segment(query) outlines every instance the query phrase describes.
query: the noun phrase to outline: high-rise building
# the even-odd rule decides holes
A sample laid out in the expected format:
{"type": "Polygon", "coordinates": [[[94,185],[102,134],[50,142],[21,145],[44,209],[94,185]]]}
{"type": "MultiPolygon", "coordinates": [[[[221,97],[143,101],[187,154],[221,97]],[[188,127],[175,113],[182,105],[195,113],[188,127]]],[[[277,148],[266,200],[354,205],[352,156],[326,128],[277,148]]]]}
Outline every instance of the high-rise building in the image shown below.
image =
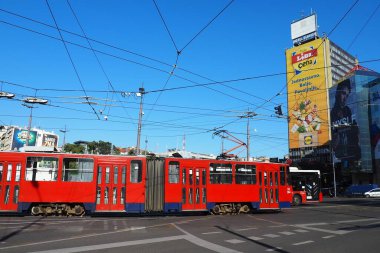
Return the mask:
{"type": "Polygon", "coordinates": [[[322,184],[331,185],[334,177],[340,186],[346,186],[350,184],[361,184],[380,183],[380,74],[360,66],[356,58],[325,37],[318,38],[316,17],[314,14],[291,24],[293,42],[294,46],[286,51],[287,73],[289,158],[298,165],[309,168],[314,167],[322,171],[322,184]]]}
{"type": "Polygon", "coordinates": [[[331,158],[329,146],[331,138],[330,128],[329,101],[329,89],[351,71],[357,64],[358,60],[325,37],[319,38],[317,31],[317,22],[316,15],[314,14],[297,21],[291,23],[291,33],[294,46],[286,51],[287,73],[288,111],[288,120],[289,156],[291,160],[296,161],[307,160],[324,163],[329,162],[331,158]]]}

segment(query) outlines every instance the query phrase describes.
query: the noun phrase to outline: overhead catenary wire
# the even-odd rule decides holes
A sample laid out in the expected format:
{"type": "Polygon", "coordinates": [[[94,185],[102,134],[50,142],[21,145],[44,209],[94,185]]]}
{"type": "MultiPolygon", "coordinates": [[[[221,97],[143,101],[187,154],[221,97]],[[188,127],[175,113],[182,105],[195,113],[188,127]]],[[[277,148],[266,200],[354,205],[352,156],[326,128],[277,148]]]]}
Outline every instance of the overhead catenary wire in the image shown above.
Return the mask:
{"type": "MultiPolygon", "coordinates": [[[[48,7],[50,13],[58,30],[60,36],[65,48],[67,54],[70,60],[72,66],[76,74],[78,80],[80,84],[85,95],[86,97],[87,95],[87,94],[80,77],[76,67],[74,63],[70,53],[65,42],[64,43],[63,37],[59,29],[59,27],[57,23],[51,8],[48,0],[46,0],[46,3],[48,7]]],[[[88,104],[91,108],[98,119],[100,119],[100,118],[94,107],[89,103],[88,104]]],[[[88,102],[88,99],[87,100],[88,102]]]]}
{"type": "Polygon", "coordinates": [[[374,16],[379,9],[380,7],[380,1],[379,4],[377,6],[368,18],[359,31],[355,36],[349,45],[346,50],[348,51],[356,41],[361,34],[367,26],[374,16]]]}
{"type": "MultiPolygon", "coordinates": [[[[107,80],[109,88],[110,87],[115,93],[115,89],[110,79],[108,74],[106,72],[104,67],[99,58],[94,50],[92,45],[89,40],[87,35],[84,30],[74,10],[71,5],[69,0],[67,0],[67,3],[72,13],[86,40],[98,64],[101,69],[103,74],[107,80]]],[[[126,110],[124,110],[128,117],[130,117],[130,116],[126,110]]],[[[107,104],[106,104],[103,109],[104,112],[106,107],[107,107],[107,104]]],[[[117,101],[121,104],[122,104],[120,100],[117,101]]],[[[109,109],[107,113],[108,115],[109,113],[109,109]]],[[[108,97],[108,92],[107,94],[107,99],[108,97]]]]}

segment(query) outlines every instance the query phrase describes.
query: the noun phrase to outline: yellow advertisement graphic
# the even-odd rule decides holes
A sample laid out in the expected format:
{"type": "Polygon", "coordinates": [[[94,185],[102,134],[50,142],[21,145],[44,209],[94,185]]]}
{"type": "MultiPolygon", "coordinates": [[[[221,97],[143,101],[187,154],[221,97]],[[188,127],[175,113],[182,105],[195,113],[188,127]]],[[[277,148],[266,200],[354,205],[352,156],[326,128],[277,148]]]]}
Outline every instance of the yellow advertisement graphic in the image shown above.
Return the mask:
{"type": "Polygon", "coordinates": [[[324,58],[324,45],[321,38],[300,46],[295,47],[286,51],[287,73],[288,107],[289,123],[288,127],[289,131],[289,148],[312,147],[327,144],[329,138],[327,93],[324,58]]]}

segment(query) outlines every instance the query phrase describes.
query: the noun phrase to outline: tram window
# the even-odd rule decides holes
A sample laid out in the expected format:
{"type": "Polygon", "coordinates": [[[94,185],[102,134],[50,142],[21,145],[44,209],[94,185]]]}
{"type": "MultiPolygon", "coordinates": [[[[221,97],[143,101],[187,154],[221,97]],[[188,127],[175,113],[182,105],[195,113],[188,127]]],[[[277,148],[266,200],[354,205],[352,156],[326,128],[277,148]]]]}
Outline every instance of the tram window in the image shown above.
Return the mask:
{"type": "Polygon", "coordinates": [[[108,199],[109,191],[108,187],[105,188],[104,199],[104,204],[108,204],[108,199]]]}
{"type": "Polygon", "coordinates": [[[76,182],[92,182],[93,178],[94,168],[94,163],[93,159],[81,158],[64,158],[63,161],[63,181],[76,182]]]}
{"type": "Polygon", "coordinates": [[[99,187],[97,187],[96,203],[96,204],[100,204],[101,194],[101,188],[99,187]]]}
{"type": "Polygon", "coordinates": [[[54,157],[27,157],[26,169],[25,178],[26,181],[55,181],[57,180],[58,172],[58,158],[54,157]]]}
{"type": "Polygon", "coordinates": [[[17,185],[15,186],[14,187],[13,202],[15,204],[19,203],[18,202],[19,192],[19,186],[17,185]]]}
{"type": "Polygon", "coordinates": [[[171,161],[172,162],[169,162],[169,179],[169,183],[179,183],[179,169],[180,167],[179,162],[175,162],[171,161]]]}
{"type": "Polygon", "coordinates": [[[7,177],[7,181],[11,181],[12,175],[12,164],[8,164],[7,177]]]}
{"type": "Polygon", "coordinates": [[[199,185],[200,181],[200,178],[199,169],[196,169],[196,185],[199,185]]]}
{"type": "Polygon", "coordinates": [[[193,188],[189,188],[189,204],[193,204],[193,188]]]}
{"type": "Polygon", "coordinates": [[[186,170],[184,167],[182,170],[182,184],[186,184],[186,170]]]}
{"type": "Polygon", "coordinates": [[[230,164],[219,164],[211,163],[210,166],[209,171],[210,169],[210,183],[213,184],[231,184],[232,182],[232,165],[230,164]]]}
{"type": "Polygon", "coordinates": [[[182,204],[185,204],[186,202],[186,188],[183,188],[182,191],[182,204]]]}
{"type": "Polygon", "coordinates": [[[115,205],[117,204],[117,189],[115,186],[113,189],[113,198],[112,196],[113,200],[112,204],[115,205]]]}
{"type": "Polygon", "coordinates": [[[285,167],[280,167],[280,185],[285,185],[285,167]]]}
{"type": "Polygon", "coordinates": [[[273,190],[271,187],[270,192],[270,203],[273,203],[274,195],[273,197],[274,192],[273,194],[273,190]]]}
{"type": "Polygon", "coordinates": [[[123,185],[124,183],[125,185],[126,173],[126,168],[124,165],[122,168],[122,181],[121,179],[123,185]]]}
{"type": "Polygon", "coordinates": [[[275,193],[276,197],[275,195],[276,198],[275,199],[277,204],[279,201],[279,192],[278,188],[275,189],[275,193]]]}
{"type": "Polygon", "coordinates": [[[4,202],[4,204],[8,204],[9,200],[10,191],[10,187],[8,184],[5,189],[4,202]]]}
{"type": "Polygon", "coordinates": [[[105,178],[105,182],[107,185],[110,181],[110,167],[106,167],[105,178]]]}
{"type": "Polygon", "coordinates": [[[262,186],[262,172],[259,172],[259,185],[262,186]]]}
{"type": "Polygon", "coordinates": [[[199,204],[200,202],[200,197],[199,188],[196,188],[196,197],[195,195],[196,204],[199,204]]]}
{"type": "Polygon", "coordinates": [[[274,178],[275,176],[275,185],[278,186],[278,172],[275,172],[274,176],[275,174],[274,178]]]}
{"type": "Polygon", "coordinates": [[[204,168],[202,171],[202,185],[206,185],[206,171],[204,168]]]}
{"type": "Polygon", "coordinates": [[[142,162],[139,160],[133,160],[132,162],[131,160],[130,178],[131,183],[140,183],[142,180],[142,162]]]}
{"type": "Polygon", "coordinates": [[[21,164],[17,164],[16,167],[16,171],[15,180],[16,182],[20,181],[21,168],[21,164]]]}
{"type": "Polygon", "coordinates": [[[236,172],[235,180],[236,184],[256,184],[256,166],[254,165],[240,165],[238,164],[235,166],[236,172]]]}
{"type": "Polygon", "coordinates": [[[268,182],[267,183],[268,177],[267,176],[267,172],[264,172],[264,185],[267,186],[268,182]]]}
{"type": "Polygon", "coordinates": [[[2,181],[3,171],[3,165],[4,164],[0,163],[0,183],[2,181]]]}
{"type": "Polygon", "coordinates": [[[271,171],[270,174],[270,186],[273,186],[273,175],[271,171]]]}
{"type": "Polygon", "coordinates": [[[115,166],[114,169],[114,179],[113,177],[114,181],[114,184],[118,184],[118,176],[119,170],[117,166],[115,166]]]}
{"type": "Polygon", "coordinates": [[[206,204],[206,188],[203,188],[202,191],[202,203],[205,204],[206,204]]]}
{"type": "Polygon", "coordinates": [[[98,166],[97,179],[97,183],[100,184],[101,184],[102,178],[102,167],[100,166],[98,166]]]}
{"type": "Polygon", "coordinates": [[[193,169],[189,169],[189,185],[193,185],[193,169]]]}
{"type": "Polygon", "coordinates": [[[120,204],[124,204],[125,200],[125,187],[122,187],[121,190],[120,200],[120,204]]]}

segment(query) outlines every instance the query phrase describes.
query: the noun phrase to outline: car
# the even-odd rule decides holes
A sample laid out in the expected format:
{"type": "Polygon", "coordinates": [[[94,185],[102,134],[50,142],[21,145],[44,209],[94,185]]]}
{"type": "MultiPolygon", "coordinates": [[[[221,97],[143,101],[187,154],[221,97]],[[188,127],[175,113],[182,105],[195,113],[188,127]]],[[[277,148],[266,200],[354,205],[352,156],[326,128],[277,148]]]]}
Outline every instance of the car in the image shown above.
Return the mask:
{"type": "Polygon", "coordinates": [[[355,184],[350,186],[345,190],[344,195],[347,197],[365,197],[365,193],[377,188],[379,188],[380,187],[376,184],[371,184],[357,185],[355,184]]]}
{"type": "Polygon", "coordinates": [[[374,189],[373,189],[369,191],[364,193],[364,196],[368,198],[371,197],[380,197],[380,188],[376,188],[374,189]]]}

